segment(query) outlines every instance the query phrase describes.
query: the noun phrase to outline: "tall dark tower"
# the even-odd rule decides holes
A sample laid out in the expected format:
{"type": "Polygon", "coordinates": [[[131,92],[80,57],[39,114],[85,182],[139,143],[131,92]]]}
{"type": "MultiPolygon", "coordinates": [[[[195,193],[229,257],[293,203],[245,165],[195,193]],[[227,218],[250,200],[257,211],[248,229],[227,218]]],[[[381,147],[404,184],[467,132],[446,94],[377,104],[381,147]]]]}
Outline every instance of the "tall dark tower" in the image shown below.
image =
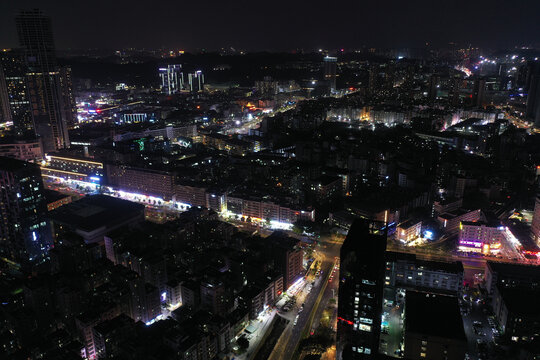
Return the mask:
{"type": "Polygon", "coordinates": [[[384,278],[385,273],[386,229],[383,223],[357,219],[352,225],[342,246],[340,254],[340,274],[338,312],[337,343],[337,360],[358,359],[376,359],[378,354],[381,320],[384,278]]]}
{"type": "Polygon", "coordinates": [[[438,92],[439,86],[440,77],[434,74],[430,77],[429,91],[428,94],[428,99],[430,102],[434,102],[436,100],[438,92]]]}
{"type": "Polygon", "coordinates": [[[324,59],[324,78],[330,85],[331,91],[335,91],[336,89],[337,66],[337,57],[325,56],[324,59]]]}
{"type": "Polygon", "coordinates": [[[483,106],[486,82],[485,78],[476,78],[474,81],[474,85],[472,97],[472,106],[479,107],[483,106]]]}
{"type": "Polygon", "coordinates": [[[46,201],[43,195],[43,185],[39,165],[9,158],[0,157],[0,253],[2,257],[23,265],[39,263],[45,259],[49,249],[53,244],[51,228],[47,216],[47,208],[46,201]]]}
{"type": "Polygon", "coordinates": [[[451,84],[451,88],[449,92],[449,101],[452,106],[458,106],[460,102],[459,93],[460,95],[460,88],[462,79],[457,76],[453,76],[451,84]]]}
{"type": "Polygon", "coordinates": [[[540,61],[537,61],[528,63],[528,71],[526,89],[528,93],[527,97],[526,112],[526,116],[527,120],[532,121],[536,128],[540,128],[540,61]]]}
{"type": "Polygon", "coordinates": [[[63,74],[56,61],[54,42],[50,18],[44,15],[40,10],[35,9],[20,12],[16,19],[17,30],[20,44],[25,52],[25,58],[28,70],[26,74],[35,133],[42,138],[44,151],[49,152],[68,147],[70,144],[68,135],[67,124],[72,122],[73,113],[68,110],[73,104],[66,104],[64,93],[71,91],[65,89],[66,82],[62,79],[63,74]]]}

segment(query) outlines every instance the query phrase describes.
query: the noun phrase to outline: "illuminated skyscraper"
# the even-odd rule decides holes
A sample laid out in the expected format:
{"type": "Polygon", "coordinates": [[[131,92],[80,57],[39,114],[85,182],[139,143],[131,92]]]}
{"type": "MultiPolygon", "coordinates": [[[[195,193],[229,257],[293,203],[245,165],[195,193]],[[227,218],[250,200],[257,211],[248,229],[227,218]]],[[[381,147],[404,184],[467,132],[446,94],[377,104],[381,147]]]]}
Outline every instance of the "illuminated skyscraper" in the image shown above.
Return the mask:
{"type": "Polygon", "coordinates": [[[47,256],[49,248],[53,245],[50,223],[46,217],[47,211],[47,205],[43,193],[43,185],[39,165],[9,158],[1,157],[0,162],[0,253],[2,257],[21,264],[39,263],[47,256]]]}
{"type": "Polygon", "coordinates": [[[34,128],[35,133],[42,138],[44,152],[50,152],[65,148],[70,145],[67,127],[73,121],[72,100],[67,100],[71,94],[68,73],[57,66],[51,22],[50,18],[46,16],[39,10],[35,10],[21,11],[16,18],[16,24],[20,45],[24,49],[27,68],[26,76],[34,128]]]}
{"type": "Polygon", "coordinates": [[[331,90],[331,91],[335,91],[336,89],[337,65],[337,57],[324,56],[324,79],[329,82],[331,90]]]}
{"type": "Polygon", "coordinates": [[[188,74],[188,86],[190,91],[192,92],[196,92],[203,91],[204,89],[204,75],[201,70],[199,70],[192,73],[188,74]]]}
{"type": "Polygon", "coordinates": [[[16,50],[4,51],[0,53],[0,121],[5,122],[12,121],[18,134],[22,134],[26,131],[33,130],[33,125],[26,81],[26,66],[23,53],[16,50]]]}
{"type": "Polygon", "coordinates": [[[373,222],[359,219],[352,224],[340,251],[340,272],[337,337],[337,359],[376,359],[378,353],[381,324],[382,301],[385,270],[386,230],[382,230],[384,223],[373,222]]]}
{"type": "Polygon", "coordinates": [[[181,73],[182,66],[178,64],[174,65],[168,65],[165,67],[159,67],[159,73],[161,84],[161,93],[169,95],[179,93],[183,89],[184,85],[184,79],[182,71],[181,73]]]}

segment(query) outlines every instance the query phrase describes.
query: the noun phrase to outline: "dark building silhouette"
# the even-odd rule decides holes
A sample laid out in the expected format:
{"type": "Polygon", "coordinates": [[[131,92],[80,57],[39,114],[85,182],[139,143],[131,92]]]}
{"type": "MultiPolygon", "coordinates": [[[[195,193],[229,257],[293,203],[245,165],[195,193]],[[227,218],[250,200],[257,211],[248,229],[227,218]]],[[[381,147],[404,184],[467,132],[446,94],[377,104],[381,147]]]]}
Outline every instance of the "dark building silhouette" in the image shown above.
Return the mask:
{"type": "Polygon", "coordinates": [[[485,78],[476,78],[474,81],[474,85],[472,97],[472,106],[479,107],[483,105],[486,82],[485,78]]]}
{"type": "Polygon", "coordinates": [[[44,151],[49,152],[68,147],[70,144],[68,134],[67,125],[73,122],[73,104],[71,90],[71,79],[70,72],[57,66],[51,21],[49,17],[44,15],[40,10],[21,11],[15,20],[20,44],[23,49],[27,68],[26,78],[35,133],[42,138],[44,151]]]}
{"type": "Polygon", "coordinates": [[[386,230],[383,230],[384,223],[363,220],[355,220],[350,229],[341,249],[340,256],[340,274],[337,335],[337,359],[373,359],[377,358],[381,325],[381,317],[384,279],[385,271],[386,230]]]}
{"type": "Polygon", "coordinates": [[[10,158],[0,157],[0,253],[2,257],[23,265],[39,263],[45,259],[53,243],[50,223],[46,217],[47,211],[47,206],[43,191],[43,186],[40,169],[38,165],[10,158]]]}
{"type": "Polygon", "coordinates": [[[527,79],[526,90],[528,93],[527,97],[526,110],[526,117],[528,121],[534,122],[534,126],[538,128],[540,127],[540,62],[536,61],[528,64],[528,74],[527,79]]]}
{"type": "Polygon", "coordinates": [[[440,79],[438,75],[433,74],[430,78],[429,90],[428,95],[428,100],[431,102],[435,101],[437,97],[439,84],[440,79]]]}

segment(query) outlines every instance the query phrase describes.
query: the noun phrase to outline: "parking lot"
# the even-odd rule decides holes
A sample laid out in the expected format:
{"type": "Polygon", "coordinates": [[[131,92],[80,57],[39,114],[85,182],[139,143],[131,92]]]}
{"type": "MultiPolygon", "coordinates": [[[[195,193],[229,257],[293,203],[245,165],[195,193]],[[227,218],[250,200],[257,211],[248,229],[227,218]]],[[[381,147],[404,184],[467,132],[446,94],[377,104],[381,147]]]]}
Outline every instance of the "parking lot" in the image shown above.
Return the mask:
{"type": "Polygon", "coordinates": [[[384,288],[383,308],[381,334],[379,347],[379,351],[384,354],[395,357],[401,357],[402,353],[403,337],[403,312],[404,290],[400,289],[384,288]]]}
{"type": "Polygon", "coordinates": [[[493,358],[495,350],[496,344],[499,340],[499,330],[495,318],[490,313],[488,304],[473,291],[468,291],[459,299],[465,331],[468,341],[468,354],[470,359],[484,359],[493,358]]]}

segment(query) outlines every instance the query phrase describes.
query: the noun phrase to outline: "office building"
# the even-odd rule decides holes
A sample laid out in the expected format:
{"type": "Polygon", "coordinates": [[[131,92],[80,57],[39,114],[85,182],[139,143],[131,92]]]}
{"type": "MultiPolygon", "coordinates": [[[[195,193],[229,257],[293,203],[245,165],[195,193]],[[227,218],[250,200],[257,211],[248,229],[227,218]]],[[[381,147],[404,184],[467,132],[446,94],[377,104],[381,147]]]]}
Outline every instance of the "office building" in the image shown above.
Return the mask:
{"type": "Polygon", "coordinates": [[[182,66],[178,64],[171,64],[166,66],[159,68],[159,74],[161,85],[161,91],[163,94],[170,95],[178,93],[184,88],[184,79],[182,71],[182,66]]]}
{"type": "Polygon", "coordinates": [[[531,225],[531,230],[532,238],[536,243],[536,244],[540,246],[540,195],[537,195],[535,200],[535,204],[532,222],[531,225]]]}
{"type": "Polygon", "coordinates": [[[188,82],[187,86],[189,91],[192,92],[199,92],[204,90],[204,84],[205,82],[204,75],[201,70],[198,70],[193,73],[189,73],[188,76],[188,82]]]}
{"type": "Polygon", "coordinates": [[[525,89],[527,93],[526,113],[525,113],[527,120],[533,122],[536,128],[540,128],[540,61],[535,61],[528,64],[527,84],[525,89]]]}
{"type": "Polygon", "coordinates": [[[70,75],[69,71],[58,66],[56,59],[54,42],[50,17],[44,15],[39,9],[21,11],[16,19],[17,30],[20,44],[24,51],[24,55],[27,68],[26,79],[28,88],[29,100],[31,107],[34,132],[42,139],[44,152],[51,152],[70,146],[67,125],[73,122],[73,101],[68,99],[71,95],[70,75]]]}
{"type": "Polygon", "coordinates": [[[0,122],[13,122],[17,134],[21,135],[28,131],[30,131],[34,129],[30,107],[29,96],[26,81],[26,65],[22,51],[14,50],[0,52],[0,122]]]}
{"type": "Polygon", "coordinates": [[[0,237],[1,241],[0,250],[1,256],[18,263],[25,264],[38,263],[46,259],[49,250],[53,244],[50,223],[46,217],[47,211],[47,206],[43,191],[43,185],[40,171],[38,165],[10,158],[0,158],[0,237]]]}
{"type": "Polygon", "coordinates": [[[337,67],[337,57],[324,56],[324,79],[329,83],[331,91],[335,91],[336,89],[337,67]]]}
{"type": "Polygon", "coordinates": [[[357,219],[352,225],[342,246],[340,253],[340,274],[337,337],[337,360],[358,359],[377,359],[381,326],[382,304],[385,269],[386,230],[382,230],[383,223],[373,222],[357,219]]]}

